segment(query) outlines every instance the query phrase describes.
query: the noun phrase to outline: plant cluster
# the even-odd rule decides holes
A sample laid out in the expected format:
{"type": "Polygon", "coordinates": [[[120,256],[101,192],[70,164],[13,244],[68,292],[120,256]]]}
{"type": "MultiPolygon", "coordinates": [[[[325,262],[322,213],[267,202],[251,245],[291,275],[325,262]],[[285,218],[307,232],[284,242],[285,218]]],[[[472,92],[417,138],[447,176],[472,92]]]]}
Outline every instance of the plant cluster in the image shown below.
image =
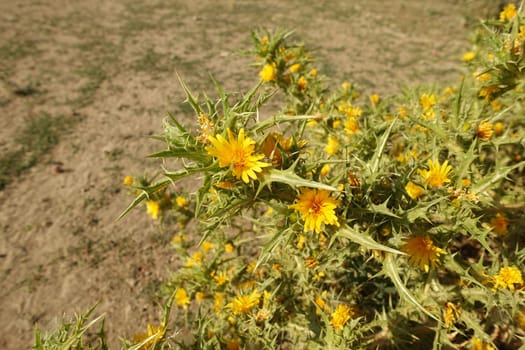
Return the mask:
{"type": "Polygon", "coordinates": [[[524,113],[525,21],[512,3],[503,10],[499,19],[485,23],[476,34],[473,50],[463,56],[467,70],[459,83],[445,88],[419,87],[394,96],[363,95],[350,83],[335,84],[317,71],[313,56],[289,33],[261,33],[252,35],[260,82],[244,95],[226,93],[216,81],[217,99],[196,96],[181,82],[193,111],[196,129],[187,128],[172,115],[166,120],[161,137],[167,148],[151,156],[164,159],[164,179],[155,182],[125,178],[126,185],[139,194],[126,211],[145,202],[150,216],[177,230],[171,242],[182,261],[164,288],[170,296],[168,306],[177,309],[176,317],[164,317],[158,326],[147,325],[147,332],[125,345],[133,349],[327,349],[516,349],[524,346],[525,326],[524,271],[525,175],[524,113]],[[195,191],[179,191],[178,181],[192,177],[195,191]],[[276,99],[285,106],[277,113],[268,113],[264,107],[276,99]]]}

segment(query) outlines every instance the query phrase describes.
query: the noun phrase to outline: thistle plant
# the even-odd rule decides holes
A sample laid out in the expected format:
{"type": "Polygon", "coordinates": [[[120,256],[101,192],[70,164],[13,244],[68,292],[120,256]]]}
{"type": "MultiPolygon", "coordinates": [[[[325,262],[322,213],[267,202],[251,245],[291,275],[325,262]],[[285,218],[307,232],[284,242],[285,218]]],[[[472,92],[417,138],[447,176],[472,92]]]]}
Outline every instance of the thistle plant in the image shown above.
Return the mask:
{"type": "Polygon", "coordinates": [[[466,73],[455,86],[415,88],[394,96],[362,95],[351,82],[334,82],[318,72],[313,55],[289,33],[253,33],[253,54],[259,80],[247,94],[228,93],[214,80],[217,98],[196,95],[180,80],[193,111],[191,128],[184,126],[179,116],[169,115],[158,138],[166,147],[151,156],[163,159],[163,178],[157,181],[126,179],[126,184],[137,196],[125,212],[144,203],[153,219],[162,220],[166,231],[176,231],[171,242],[180,259],[180,266],[163,288],[177,311],[162,322],[162,335],[149,325],[149,340],[135,343],[135,348],[262,349],[516,349],[524,346],[525,327],[524,270],[525,175],[524,112],[525,19],[509,4],[498,19],[482,25],[476,35],[474,49],[463,56],[466,73]],[[281,109],[269,113],[265,107],[275,100],[282,102],[281,109]],[[165,338],[167,328],[177,332],[176,336],[165,338]],[[185,181],[183,198],[180,182],[185,181]]]}
{"type": "MultiPolygon", "coordinates": [[[[314,57],[289,33],[253,33],[255,58],[260,80],[247,94],[227,94],[216,81],[217,99],[199,98],[181,81],[197,127],[189,130],[172,115],[166,121],[163,134],[158,137],[167,147],[152,157],[179,160],[180,168],[164,171],[165,179],[148,186],[137,187],[141,192],[129,209],[154,197],[160,188],[177,187],[177,181],[192,176],[196,188],[190,195],[198,228],[185,235],[182,227],[171,242],[183,261],[165,288],[180,291],[174,302],[179,311],[170,326],[190,335],[174,342],[181,348],[301,348],[382,349],[414,347],[424,349],[464,349],[517,348],[523,345],[524,326],[523,271],[525,254],[521,226],[524,221],[524,162],[522,88],[524,20],[508,6],[499,20],[483,25],[477,35],[476,49],[463,57],[467,67],[460,83],[446,88],[422,87],[391,98],[375,95],[365,98],[348,82],[335,84],[316,70],[314,57]],[[280,111],[262,113],[264,105],[276,97],[285,103],[280,111]]],[[[175,214],[169,207],[164,215],[175,214]]]]}

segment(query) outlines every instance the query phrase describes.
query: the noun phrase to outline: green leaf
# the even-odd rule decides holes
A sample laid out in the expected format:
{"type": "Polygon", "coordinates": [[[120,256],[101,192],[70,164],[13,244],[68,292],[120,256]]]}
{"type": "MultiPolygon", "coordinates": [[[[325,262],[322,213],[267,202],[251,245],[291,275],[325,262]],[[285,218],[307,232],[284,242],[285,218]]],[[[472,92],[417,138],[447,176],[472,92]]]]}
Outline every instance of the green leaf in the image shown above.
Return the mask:
{"type": "Polygon", "coordinates": [[[386,201],[378,205],[371,203],[369,204],[370,208],[373,213],[381,214],[392,217],[396,218],[400,218],[400,217],[392,212],[386,205],[389,200],[388,198],[386,201]]]}
{"type": "Polygon", "coordinates": [[[119,216],[116,220],[117,221],[118,221],[122,218],[130,211],[135,207],[141,203],[141,202],[149,197],[149,194],[153,193],[164,187],[168,186],[172,180],[170,179],[165,179],[145,188],[141,188],[142,192],[135,199],[119,216]]]}
{"type": "Polygon", "coordinates": [[[279,183],[283,183],[291,186],[295,188],[304,187],[314,188],[321,189],[329,191],[339,191],[335,187],[314,181],[304,179],[295,174],[291,166],[288,170],[280,170],[272,168],[268,170],[263,171],[259,178],[260,183],[257,192],[258,195],[264,186],[271,187],[271,184],[275,182],[279,183]]]}
{"type": "Polygon", "coordinates": [[[335,237],[341,237],[346,238],[368,249],[375,250],[379,250],[396,254],[401,255],[405,255],[405,253],[390,247],[383,245],[379,243],[374,240],[364,232],[360,232],[350,227],[345,225],[337,232],[335,237]]]}
{"type": "Polygon", "coordinates": [[[395,286],[401,298],[406,301],[410,303],[425,314],[435,320],[441,323],[440,319],[436,316],[431,313],[421,305],[413,295],[409,291],[404,284],[399,275],[398,270],[398,266],[395,264],[393,256],[387,255],[385,259],[383,264],[386,275],[391,279],[395,286]]]}
{"type": "Polygon", "coordinates": [[[473,186],[471,192],[474,193],[479,193],[485,191],[493,185],[502,180],[512,171],[517,168],[525,165],[525,161],[506,167],[498,168],[496,172],[488,176],[485,176],[484,180],[479,182],[473,186]]]}
{"type": "Polygon", "coordinates": [[[376,174],[379,168],[379,164],[385,148],[389,137],[393,127],[397,119],[394,119],[388,128],[381,137],[380,141],[377,146],[377,148],[371,160],[370,161],[370,165],[371,163],[369,170],[371,174],[376,174]]]}

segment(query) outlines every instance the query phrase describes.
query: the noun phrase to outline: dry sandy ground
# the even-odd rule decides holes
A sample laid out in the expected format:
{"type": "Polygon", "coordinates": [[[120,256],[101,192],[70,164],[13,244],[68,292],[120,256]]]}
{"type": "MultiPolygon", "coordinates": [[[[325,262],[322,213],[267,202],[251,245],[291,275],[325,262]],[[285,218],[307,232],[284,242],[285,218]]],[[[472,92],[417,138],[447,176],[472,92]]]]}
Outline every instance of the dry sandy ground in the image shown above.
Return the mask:
{"type": "Polygon", "coordinates": [[[212,73],[232,91],[241,91],[256,81],[258,73],[248,66],[250,58],[237,55],[238,50],[250,47],[250,30],[261,28],[292,28],[314,50],[321,70],[333,77],[337,84],[346,79],[356,83],[367,93],[393,93],[408,85],[454,82],[460,73],[460,56],[469,48],[468,37],[477,18],[493,14],[497,5],[485,6],[482,1],[359,0],[308,1],[253,0],[142,1],[0,0],[0,154],[17,148],[16,135],[30,117],[61,118],[72,126],[63,133],[59,142],[39,163],[0,192],[0,349],[30,348],[35,324],[45,330],[52,329],[63,316],[79,312],[98,302],[98,313],[105,313],[109,342],[112,348],[119,348],[119,337],[130,337],[151,322],[158,322],[159,309],[155,304],[159,284],[178,263],[167,243],[176,228],[167,228],[162,234],[142,210],[135,210],[119,222],[114,220],[132,199],[121,185],[124,174],[139,175],[159,167],[155,161],[145,159],[145,155],[163,146],[146,137],[161,131],[162,118],[171,110],[188,124],[192,123],[191,117],[184,117],[183,95],[174,73],[176,69],[193,89],[212,91],[207,73],[212,73]],[[17,89],[32,89],[30,94],[16,94],[17,89]]]}

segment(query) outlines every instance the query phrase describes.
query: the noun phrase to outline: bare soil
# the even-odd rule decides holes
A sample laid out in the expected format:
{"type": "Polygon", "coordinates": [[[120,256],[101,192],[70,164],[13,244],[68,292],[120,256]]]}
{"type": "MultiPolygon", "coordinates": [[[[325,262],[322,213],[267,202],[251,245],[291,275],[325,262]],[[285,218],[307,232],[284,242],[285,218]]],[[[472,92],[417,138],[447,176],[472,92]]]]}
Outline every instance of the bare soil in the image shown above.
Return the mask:
{"type": "Polygon", "coordinates": [[[237,53],[250,47],[250,31],[258,29],[293,29],[314,52],[321,71],[334,78],[334,85],[348,79],[367,93],[392,94],[407,86],[443,84],[456,81],[461,72],[461,54],[469,49],[468,38],[479,19],[497,14],[498,4],[493,1],[444,0],[436,1],[406,0],[338,0],[328,1],[230,0],[160,1],[120,0],[108,1],[30,0],[20,1],[0,0],[0,154],[6,154],[20,147],[18,135],[31,118],[43,117],[63,121],[67,126],[60,133],[58,144],[46,153],[34,167],[13,179],[0,194],[0,347],[5,350],[31,348],[34,327],[38,325],[44,331],[53,329],[64,315],[70,316],[99,302],[97,313],[105,313],[110,348],[119,348],[119,337],[130,337],[146,328],[147,322],[158,323],[159,311],[157,304],[159,287],[177,265],[177,259],[168,243],[177,228],[167,228],[163,231],[141,210],[134,210],[121,221],[114,221],[132,198],[122,185],[123,176],[157,172],[160,164],[144,156],[163,147],[147,137],[161,132],[162,119],[171,111],[189,126],[195,121],[183,103],[184,97],[176,77],[176,71],[193,90],[213,93],[210,72],[231,91],[243,91],[256,82],[258,72],[249,66],[253,59],[237,53]]]}

